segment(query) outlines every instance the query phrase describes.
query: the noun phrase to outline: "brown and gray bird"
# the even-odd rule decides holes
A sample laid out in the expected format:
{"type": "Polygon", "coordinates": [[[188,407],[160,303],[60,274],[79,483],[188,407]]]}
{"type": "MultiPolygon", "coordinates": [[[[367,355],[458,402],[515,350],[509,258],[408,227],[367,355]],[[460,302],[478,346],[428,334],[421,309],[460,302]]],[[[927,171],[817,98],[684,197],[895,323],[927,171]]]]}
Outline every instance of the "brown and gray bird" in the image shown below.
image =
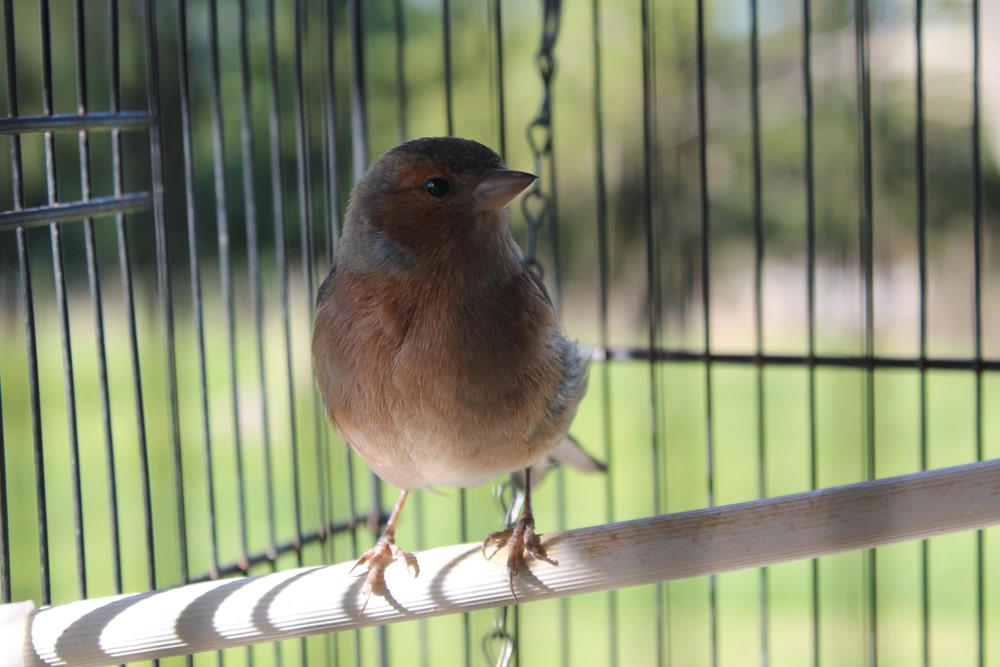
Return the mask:
{"type": "Polygon", "coordinates": [[[520,519],[509,529],[488,535],[483,548],[507,546],[510,586],[526,554],[548,560],[535,532],[530,500],[531,469],[554,456],[584,469],[603,469],[566,435],[587,385],[587,362],[574,343],[563,337],[545,288],[528,267],[510,232],[506,205],[534,181],[535,175],[506,169],[497,153],[475,141],[437,136],[410,141],[387,152],[373,163],[352,191],[335,263],[318,291],[312,346],[316,378],[329,416],[345,440],[383,480],[400,488],[401,494],[376,545],[357,562],[368,566],[364,598],[384,585],[383,570],[393,559],[403,561],[416,576],[417,560],[394,543],[394,530],[409,491],[444,486],[469,487],[513,471],[523,471],[526,497],[520,519]]]}

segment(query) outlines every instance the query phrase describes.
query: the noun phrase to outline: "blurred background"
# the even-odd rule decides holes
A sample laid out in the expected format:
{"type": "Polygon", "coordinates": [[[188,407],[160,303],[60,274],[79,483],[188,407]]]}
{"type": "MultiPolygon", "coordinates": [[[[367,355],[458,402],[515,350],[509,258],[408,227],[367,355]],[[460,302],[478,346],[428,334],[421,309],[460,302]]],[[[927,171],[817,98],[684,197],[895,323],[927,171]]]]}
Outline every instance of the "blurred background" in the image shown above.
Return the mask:
{"type": "MultiPolygon", "coordinates": [[[[404,139],[445,133],[474,138],[499,150],[510,167],[540,174],[539,189],[512,208],[514,234],[539,264],[569,335],[594,350],[590,389],[572,431],[611,471],[602,477],[558,470],[539,489],[535,516],[542,532],[756,499],[1000,456],[1000,243],[1000,46],[1000,4],[957,1],[661,0],[566,2],[475,0],[59,2],[9,0],[3,4],[0,133],[11,157],[0,160],[0,214],[133,192],[150,194],[141,210],[53,224],[0,219],[0,596],[44,604],[169,586],[210,577],[350,560],[373,542],[366,524],[389,509],[397,491],[378,484],[329,427],[313,387],[309,346],[314,289],[327,273],[351,185],[370,161],[404,139]],[[15,117],[150,110],[153,118],[127,128],[46,133],[13,126],[15,117]]],[[[1000,638],[989,621],[1000,602],[996,529],[775,567],[197,657],[196,664],[492,664],[511,645],[516,664],[841,665],[1000,665],[1000,638]]],[[[509,487],[488,486],[418,495],[401,522],[397,542],[410,551],[477,539],[501,525],[509,487]]]]}

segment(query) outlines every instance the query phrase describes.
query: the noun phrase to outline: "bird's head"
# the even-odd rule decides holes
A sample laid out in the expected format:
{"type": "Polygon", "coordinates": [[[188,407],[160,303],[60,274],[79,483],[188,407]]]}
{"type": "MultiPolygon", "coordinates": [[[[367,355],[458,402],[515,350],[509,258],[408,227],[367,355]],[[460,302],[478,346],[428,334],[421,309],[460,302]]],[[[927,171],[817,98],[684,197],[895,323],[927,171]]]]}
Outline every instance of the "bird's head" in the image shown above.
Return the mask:
{"type": "Polygon", "coordinates": [[[343,241],[351,258],[392,268],[400,262],[413,262],[452,251],[507,243],[510,236],[504,208],[537,178],[532,174],[506,169],[500,157],[488,147],[474,141],[450,137],[433,137],[409,141],[390,150],[375,161],[354,188],[345,220],[343,241]]]}

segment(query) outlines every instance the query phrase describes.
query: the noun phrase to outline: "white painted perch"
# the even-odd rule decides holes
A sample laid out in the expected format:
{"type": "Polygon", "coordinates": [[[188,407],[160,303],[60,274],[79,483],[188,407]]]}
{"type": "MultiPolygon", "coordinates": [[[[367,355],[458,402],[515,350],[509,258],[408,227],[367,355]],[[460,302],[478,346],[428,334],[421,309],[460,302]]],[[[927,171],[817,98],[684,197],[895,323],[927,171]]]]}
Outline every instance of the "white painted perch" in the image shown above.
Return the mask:
{"type": "MultiPolygon", "coordinates": [[[[268,575],[215,581],[160,591],[81,601],[36,610],[30,602],[0,606],[0,667],[35,667],[49,665],[110,665],[137,660],[179,655],[511,604],[503,555],[485,561],[478,542],[420,552],[421,576],[411,580],[403,567],[391,565],[385,574],[391,598],[373,595],[364,613],[360,612],[362,577],[349,577],[350,563],[285,571],[268,575]]],[[[1000,524],[1000,464],[998,460],[765,500],[544,535],[543,544],[559,566],[535,561],[515,579],[521,603],[755,567],[1000,524]]]]}

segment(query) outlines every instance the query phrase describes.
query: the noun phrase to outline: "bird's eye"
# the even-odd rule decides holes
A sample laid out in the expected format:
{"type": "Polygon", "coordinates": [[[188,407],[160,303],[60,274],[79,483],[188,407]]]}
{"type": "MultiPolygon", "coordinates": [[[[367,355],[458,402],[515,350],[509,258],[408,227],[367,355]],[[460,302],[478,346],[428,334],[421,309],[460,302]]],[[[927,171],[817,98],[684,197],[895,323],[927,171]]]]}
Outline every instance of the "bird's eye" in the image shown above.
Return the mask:
{"type": "Polygon", "coordinates": [[[450,190],[450,183],[445,179],[440,177],[436,177],[429,180],[424,184],[424,188],[428,194],[436,198],[440,198],[446,196],[450,190]]]}

